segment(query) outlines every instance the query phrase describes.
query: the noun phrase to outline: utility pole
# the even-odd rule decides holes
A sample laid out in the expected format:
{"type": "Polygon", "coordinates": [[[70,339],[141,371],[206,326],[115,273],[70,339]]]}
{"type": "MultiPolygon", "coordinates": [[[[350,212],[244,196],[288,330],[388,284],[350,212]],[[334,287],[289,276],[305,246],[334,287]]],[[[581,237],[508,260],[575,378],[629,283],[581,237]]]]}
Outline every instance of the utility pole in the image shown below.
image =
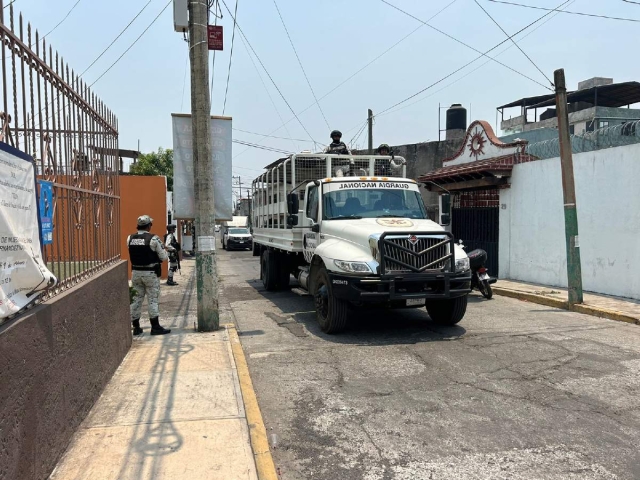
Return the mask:
{"type": "Polygon", "coordinates": [[[568,297],[569,305],[583,302],[583,296],[577,213],[571,142],[569,128],[566,84],[564,70],[560,69],[554,72],[559,139],[562,175],[562,181],[564,204],[565,230],[567,257],[568,289],[568,297]]]}
{"type": "Polygon", "coordinates": [[[368,148],[370,152],[373,150],[373,113],[371,109],[368,109],[368,148]]]}
{"type": "Polygon", "coordinates": [[[197,297],[197,315],[198,331],[205,332],[218,330],[219,326],[217,267],[215,252],[215,225],[214,190],[212,172],[210,113],[210,100],[208,84],[209,75],[208,60],[208,9],[207,0],[189,0],[189,17],[188,21],[190,57],[192,126],[193,132],[193,154],[196,215],[196,275],[197,297]]]}

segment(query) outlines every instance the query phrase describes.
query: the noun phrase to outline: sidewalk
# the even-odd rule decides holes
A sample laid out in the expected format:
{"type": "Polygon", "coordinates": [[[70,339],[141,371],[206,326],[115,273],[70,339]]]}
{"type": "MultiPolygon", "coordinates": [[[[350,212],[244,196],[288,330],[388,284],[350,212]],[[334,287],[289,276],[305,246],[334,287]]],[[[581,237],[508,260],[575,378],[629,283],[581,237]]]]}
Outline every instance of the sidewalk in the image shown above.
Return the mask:
{"type": "MultiPolygon", "coordinates": [[[[151,337],[146,311],[141,322],[145,334],[135,338],[131,350],[74,437],[71,444],[51,476],[51,480],[92,479],[143,480],[180,479],[257,480],[258,476],[242,392],[252,393],[250,378],[241,384],[238,376],[248,378],[244,356],[233,326],[225,327],[214,333],[198,333],[193,330],[196,319],[196,301],[194,260],[184,260],[181,275],[175,279],[181,284],[176,287],[161,286],[160,323],[173,331],[168,335],[151,337]]],[[[247,410],[255,410],[254,405],[247,402],[247,410]]],[[[252,436],[257,423],[252,419],[252,436]]],[[[259,425],[264,427],[258,409],[259,425]]]]}
{"type": "Polygon", "coordinates": [[[544,286],[508,280],[499,280],[493,287],[493,293],[544,305],[571,310],[577,312],[629,323],[640,325],[640,301],[625,298],[588,293],[584,293],[584,304],[574,305],[569,309],[567,289],[555,287],[544,286]]]}

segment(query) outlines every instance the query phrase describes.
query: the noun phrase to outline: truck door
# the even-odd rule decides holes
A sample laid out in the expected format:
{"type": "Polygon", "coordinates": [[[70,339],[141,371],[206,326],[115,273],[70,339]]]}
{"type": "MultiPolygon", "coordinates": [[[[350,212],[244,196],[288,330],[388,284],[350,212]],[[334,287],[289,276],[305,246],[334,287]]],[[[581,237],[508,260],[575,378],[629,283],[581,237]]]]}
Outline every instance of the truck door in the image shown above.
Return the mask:
{"type": "Polygon", "coordinates": [[[311,228],[314,224],[318,224],[320,216],[319,187],[315,185],[310,185],[306,193],[306,201],[304,230],[303,241],[303,250],[305,261],[310,263],[313,257],[316,248],[319,242],[319,238],[320,234],[312,231],[311,228]]]}

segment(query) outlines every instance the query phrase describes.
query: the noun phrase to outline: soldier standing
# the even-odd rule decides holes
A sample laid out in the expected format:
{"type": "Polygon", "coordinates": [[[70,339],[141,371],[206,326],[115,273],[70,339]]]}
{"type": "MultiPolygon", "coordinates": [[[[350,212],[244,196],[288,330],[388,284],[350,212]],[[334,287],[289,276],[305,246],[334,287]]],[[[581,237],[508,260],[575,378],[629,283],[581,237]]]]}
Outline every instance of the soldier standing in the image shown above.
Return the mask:
{"type": "Polygon", "coordinates": [[[167,225],[167,233],[164,237],[165,245],[166,250],[169,252],[169,268],[168,279],[165,285],[171,286],[175,286],[179,284],[174,281],[174,275],[179,267],[179,259],[180,245],[177,241],[176,230],[176,225],[167,225]]]}
{"type": "Polygon", "coordinates": [[[150,233],[153,219],[146,214],[137,218],[137,233],[129,236],[127,242],[132,268],[132,284],[136,292],[133,303],[130,308],[134,335],[140,335],[143,331],[140,325],[140,319],[143,300],[148,296],[148,309],[151,326],[151,335],[161,335],[169,333],[171,330],[163,328],[159,323],[159,311],[158,302],[160,290],[161,263],[167,260],[168,256],[161,239],[157,236],[150,233]]]}

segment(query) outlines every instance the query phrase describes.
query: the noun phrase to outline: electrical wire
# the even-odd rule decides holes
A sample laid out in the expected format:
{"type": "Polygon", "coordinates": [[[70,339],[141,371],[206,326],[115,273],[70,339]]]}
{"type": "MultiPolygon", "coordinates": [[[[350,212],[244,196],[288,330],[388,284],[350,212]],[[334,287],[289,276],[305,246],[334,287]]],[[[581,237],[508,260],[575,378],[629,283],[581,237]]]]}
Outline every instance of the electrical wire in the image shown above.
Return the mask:
{"type": "MultiPolygon", "coordinates": [[[[599,18],[622,21],[636,22],[640,23],[640,19],[635,19],[619,17],[605,16],[607,15],[592,14],[581,12],[562,10],[562,13],[583,16],[599,18]]],[[[487,0],[491,2],[508,5],[521,7],[533,9],[542,10],[553,11],[552,9],[530,5],[507,1],[501,0],[487,0]]]]}
{"type": "Polygon", "coordinates": [[[511,41],[529,61],[541,74],[553,87],[553,82],[549,78],[535,62],[531,58],[517,43],[513,38],[509,37],[509,35],[504,29],[478,1],[479,0],[474,0],[475,2],[483,11],[493,22],[511,41]]]}
{"type": "Polygon", "coordinates": [[[254,148],[261,149],[273,152],[288,154],[292,154],[294,152],[289,151],[266,146],[259,144],[252,143],[239,140],[232,140],[233,143],[235,143],[247,146],[254,148]]]}
{"type": "Polygon", "coordinates": [[[17,1],[18,0],[12,0],[12,1],[3,7],[3,11],[5,9],[17,1]]]}
{"type": "MultiPolygon", "coordinates": [[[[426,96],[408,104],[382,114],[385,115],[392,114],[423,101],[433,96],[469,76],[488,64],[492,62],[492,60],[488,60],[477,67],[450,83],[426,96]]],[[[520,42],[532,34],[559,14],[563,10],[558,10],[546,20],[521,37],[520,42]]],[[[514,45],[510,45],[495,56],[499,56],[511,49],[514,45]]],[[[572,5],[577,0],[571,0],[567,6],[572,5]]]]}
{"type": "MultiPolygon", "coordinates": [[[[323,95],[317,100],[321,101],[371,65],[401,43],[423,27],[425,26],[421,24],[396,42],[348,77],[323,95]]],[[[433,19],[445,11],[452,5],[458,1],[456,0],[451,0],[448,4],[431,16],[428,20],[429,21],[433,19]]],[[[284,127],[297,117],[291,117],[291,118],[269,133],[272,134],[284,127]]],[[[298,115],[301,115],[310,109],[315,106],[315,102],[298,112],[298,115]]],[[[249,150],[247,149],[233,157],[234,158],[241,155],[249,150]]],[[[352,130],[357,127],[353,127],[352,130]]]]}
{"type": "Polygon", "coordinates": [[[571,0],[565,0],[564,2],[553,10],[543,15],[543,16],[532,22],[507,38],[461,67],[448,74],[408,97],[381,111],[377,114],[378,116],[406,102],[437,85],[474,63],[481,58],[510,40],[511,38],[516,36],[548,16],[555,11],[567,4],[571,0]]]}
{"type": "Polygon", "coordinates": [[[233,17],[234,23],[232,34],[232,39],[230,53],[227,79],[226,84],[224,101],[222,113],[224,115],[226,109],[227,97],[228,92],[230,75],[232,63],[234,42],[236,29],[237,25],[237,18],[238,0],[235,0],[235,14],[231,16],[233,17]]]}
{"type": "Polygon", "coordinates": [[[242,169],[252,171],[256,171],[261,172],[265,170],[263,169],[257,169],[245,167],[234,165],[233,164],[232,168],[242,169]]]}
{"type": "MultiPolygon", "coordinates": [[[[274,108],[281,122],[285,122],[284,121],[281,114],[267,87],[248,47],[246,42],[242,36],[239,36],[245,48],[253,66],[262,84],[264,89],[274,108]]],[[[300,150],[299,145],[298,146],[292,138],[291,140],[292,144],[296,150],[296,151],[300,150]]],[[[287,127],[285,127],[285,131],[289,137],[292,137],[287,127]]],[[[238,154],[236,156],[242,155],[245,152],[249,150],[249,147],[238,154]]]]}
{"type": "Polygon", "coordinates": [[[62,20],[47,33],[40,39],[43,39],[45,38],[52,33],[65,21],[80,2],[82,0],[77,0],[76,2],[67,13],[62,20]]]}
{"type": "Polygon", "coordinates": [[[368,123],[368,118],[362,125],[361,127],[352,138],[349,142],[350,147],[352,147],[354,142],[357,141],[364,131],[364,130],[368,123]]]}
{"type": "Polygon", "coordinates": [[[309,140],[299,139],[287,137],[274,136],[272,135],[248,131],[239,129],[235,127],[231,129],[240,132],[263,137],[273,138],[277,139],[290,140],[302,142],[312,142],[309,140]]]}
{"type": "Polygon", "coordinates": [[[133,47],[159,18],[169,6],[172,4],[173,0],[169,0],[165,6],[158,14],[153,20],[133,42],[99,77],[89,85],[91,87],[107,74],[133,47]]]}
{"type": "Polygon", "coordinates": [[[274,86],[287,106],[293,114],[296,119],[314,143],[318,143],[313,138],[309,132],[282,93],[280,89],[273,79],[260,58],[244,33],[240,26],[236,21],[233,15],[224,0],[221,1],[227,10],[232,16],[237,25],[238,30],[242,36],[246,41],[251,50],[254,54],[274,86]]]}
{"type": "Polygon", "coordinates": [[[183,110],[185,93],[186,89],[186,81],[189,64],[189,54],[187,54],[187,57],[185,63],[185,67],[183,79],[183,86],[182,90],[181,103],[180,112],[184,111],[183,110]]]}
{"type": "Polygon", "coordinates": [[[482,55],[517,74],[545,88],[549,89],[549,87],[512,67],[484,53],[472,46],[433,26],[404,10],[391,3],[386,0],[380,0],[384,3],[417,21],[422,23],[432,29],[458,43],[482,55]]]}
{"type": "Polygon", "coordinates": [[[153,0],[149,0],[142,8],[133,18],[126,26],[114,39],[93,61],[80,75],[81,76],[85,74],[95,63],[99,61],[102,57],[115,43],[128,29],[133,23],[142,13],[153,0]]]}
{"type": "Polygon", "coordinates": [[[277,0],[273,0],[273,2],[277,11],[283,26],[301,69],[314,99],[315,103],[318,107],[328,129],[331,130],[331,127],[319,102],[315,92],[312,86],[302,63],[288,30],[276,1],[277,0]]]}

